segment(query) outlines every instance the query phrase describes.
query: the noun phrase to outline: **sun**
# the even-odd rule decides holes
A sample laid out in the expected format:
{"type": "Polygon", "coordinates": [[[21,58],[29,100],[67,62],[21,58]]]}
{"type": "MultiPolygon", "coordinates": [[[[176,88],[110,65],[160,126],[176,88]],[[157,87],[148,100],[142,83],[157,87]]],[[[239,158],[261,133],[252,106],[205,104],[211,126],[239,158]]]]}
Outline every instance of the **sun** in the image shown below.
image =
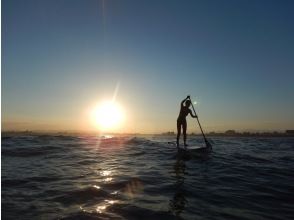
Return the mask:
{"type": "Polygon", "coordinates": [[[121,106],[117,103],[113,101],[107,101],[100,104],[95,107],[92,113],[92,119],[96,127],[103,131],[112,131],[116,129],[121,125],[124,120],[125,117],[124,112],[121,106]]]}

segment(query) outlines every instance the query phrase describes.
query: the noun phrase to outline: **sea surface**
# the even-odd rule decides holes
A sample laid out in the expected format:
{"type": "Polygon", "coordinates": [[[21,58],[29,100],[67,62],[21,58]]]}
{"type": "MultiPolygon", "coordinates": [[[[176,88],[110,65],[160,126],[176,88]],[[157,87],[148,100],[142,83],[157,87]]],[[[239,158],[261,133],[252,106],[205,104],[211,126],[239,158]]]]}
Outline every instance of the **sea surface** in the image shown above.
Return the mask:
{"type": "MultiPolygon", "coordinates": [[[[176,219],[251,219],[263,220],[267,219],[294,220],[294,138],[218,137],[209,138],[213,144],[213,152],[201,154],[193,152],[184,155],[178,154],[174,143],[175,137],[153,136],[102,136],[81,136],[27,135],[25,136],[2,137],[1,159],[2,179],[2,219],[133,219],[140,220],[149,219],[153,220],[176,219]]],[[[202,137],[190,137],[189,142],[192,145],[203,143],[202,137]]]]}

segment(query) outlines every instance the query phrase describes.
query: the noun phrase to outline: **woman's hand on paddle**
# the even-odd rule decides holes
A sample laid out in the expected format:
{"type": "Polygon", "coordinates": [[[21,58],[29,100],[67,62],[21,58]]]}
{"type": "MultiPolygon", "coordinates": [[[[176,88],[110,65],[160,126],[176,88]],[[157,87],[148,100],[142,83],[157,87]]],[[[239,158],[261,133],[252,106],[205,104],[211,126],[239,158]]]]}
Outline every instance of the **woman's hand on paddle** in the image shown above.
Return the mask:
{"type": "Polygon", "coordinates": [[[183,107],[185,101],[189,99],[190,99],[190,95],[188,95],[181,103],[181,107],[183,107]]]}

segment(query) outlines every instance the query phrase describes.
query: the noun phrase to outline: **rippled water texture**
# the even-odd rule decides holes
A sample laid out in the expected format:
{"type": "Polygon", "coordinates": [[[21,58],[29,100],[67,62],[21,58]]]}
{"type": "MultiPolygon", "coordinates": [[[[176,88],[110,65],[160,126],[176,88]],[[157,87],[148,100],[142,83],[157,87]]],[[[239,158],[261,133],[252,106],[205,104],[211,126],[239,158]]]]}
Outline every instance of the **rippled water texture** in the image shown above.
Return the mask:
{"type": "MultiPolygon", "coordinates": [[[[168,142],[174,141],[174,137],[116,137],[106,138],[79,136],[55,136],[45,135],[35,136],[2,137],[2,219],[162,219],[282,219],[294,219],[294,138],[213,138],[213,153],[200,155],[196,153],[183,157],[177,155],[175,145],[168,142]]],[[[201,143],[201,138],[195,138],[189,143],[201,143]]]]}

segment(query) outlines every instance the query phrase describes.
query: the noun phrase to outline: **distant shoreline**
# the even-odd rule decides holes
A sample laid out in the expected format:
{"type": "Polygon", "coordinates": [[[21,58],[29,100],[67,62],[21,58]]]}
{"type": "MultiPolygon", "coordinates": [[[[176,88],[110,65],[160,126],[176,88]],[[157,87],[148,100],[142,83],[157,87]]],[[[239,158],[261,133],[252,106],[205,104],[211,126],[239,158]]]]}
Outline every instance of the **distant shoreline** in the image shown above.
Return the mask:
{"type": "MultiPolygon", "coordinates": [[[[205,133],[205,136],[224,137],[294,137],[294,130],[287,130],[283,132],[274,131],[270,132],[237,132],[234,130],[228,130],[224,132],[211,132],[205,133]]],[[[163,133],[160,135],[177,135],[173,132],[165,132],[167,133],[163,133]]],[[[198,136],[202,136],[202,134],[200,133],[191,133],[187,135],[198,136]]]]}
{"type": "MultiPolygon", "coordinates": [[[[104,133],[102,134],[98,132],[90,132],[68,131],[1,131],[1,136],[3,137],[20,136],[18,135],[27,136],[50,135],[62,136],[85,135],[98,135],[105,136],[109,135],[128,136],[176,136],[176,133],[172,132],[156,133],[152,134],[152,133],[148,134],[134,133],[104,133]]],[[[225,132],[211,132],[205,133],[205,136],[210,137],[294,137],[294,134],[293,130],[287,130],[284,132],[279,132],[275,131],[271,132],[236,132],[232,130],[229,130],[225,132]]],[[[188,136],[202,136],[202,134],[200,133],[189,133],[188,136]]]]}

